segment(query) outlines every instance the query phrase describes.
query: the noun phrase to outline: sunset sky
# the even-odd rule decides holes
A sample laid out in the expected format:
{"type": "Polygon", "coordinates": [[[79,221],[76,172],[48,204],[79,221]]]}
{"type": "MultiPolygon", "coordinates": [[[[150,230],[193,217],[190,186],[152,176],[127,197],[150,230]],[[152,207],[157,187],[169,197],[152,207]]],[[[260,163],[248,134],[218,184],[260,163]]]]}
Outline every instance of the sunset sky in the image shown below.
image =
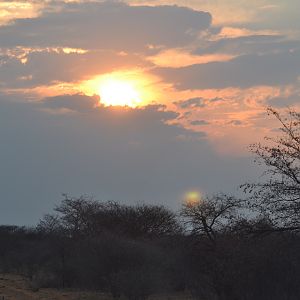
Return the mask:
{"type": "Polygon", "coordinates": [[[45,0],[11,1],[1,0],[0,5],[0,149],[0,223],[33,224],[59,201],[63,192],[77,197],[82,194],[91,195],[100,200],[113,200],[125,203],[160,203],[177,210],[185,194],[195,190],[207,194],[218,192],[239,193],[238,186],[246,181],[256,180],[261,171],[254,163],[248,149],[249,144],[263,140],[264,136],[277,134],[277,124],[264,112],[268,105],[280,110],[290,106],[300,109],[300,0],[217,0],[81,1],[45,0]]]}

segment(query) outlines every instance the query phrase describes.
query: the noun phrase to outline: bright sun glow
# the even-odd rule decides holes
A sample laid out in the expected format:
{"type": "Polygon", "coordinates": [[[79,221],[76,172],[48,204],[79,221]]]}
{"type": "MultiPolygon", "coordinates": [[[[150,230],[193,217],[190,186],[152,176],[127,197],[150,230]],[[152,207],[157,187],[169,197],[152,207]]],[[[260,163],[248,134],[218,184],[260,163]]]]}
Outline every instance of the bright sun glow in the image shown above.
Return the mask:
{"type": "Polygon", "coordinates": [[[197,191],[188,191],[184,196],[184,201],[186,205],[190,206],[194,206],[198,205],[201,201],[202,197],[201,193],[197,191]]]}
{"type": "Polygon", "coordinates": [[[156,100],[156,98],[160,98],[156,88],[157,78],[146,74],[139,70],[132,70],[128,71],[119,71],[98,76],[80,83],[80,92],[90,96],[95,95],[95,94],[100,96],[100,103],[106,106],[110,106],[139,107],[147,105],[156,100]]]}
{"type": "Polygon", "coordinates": [[[134,107],[138,106],[141,102],[141,97],[136,89],[133,84],[133,83],[115,79],[107,79],[100,83],[99,89],[99,93],[101,101],[104,105],[121,106],[125,106],[134,107]]]}

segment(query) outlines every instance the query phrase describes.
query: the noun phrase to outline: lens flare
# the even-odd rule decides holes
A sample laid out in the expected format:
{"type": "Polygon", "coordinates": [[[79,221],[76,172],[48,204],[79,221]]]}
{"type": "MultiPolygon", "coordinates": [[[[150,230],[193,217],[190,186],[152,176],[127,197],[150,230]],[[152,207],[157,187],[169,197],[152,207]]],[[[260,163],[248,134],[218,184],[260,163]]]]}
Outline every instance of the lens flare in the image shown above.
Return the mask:
{"type": "Polygon", "coordinates": [[[184,196],[184,203],[189,206],[193,206],[197,205],[201,202],[202,196],[200,192],[196,191],[188,191],[184,196]]]}

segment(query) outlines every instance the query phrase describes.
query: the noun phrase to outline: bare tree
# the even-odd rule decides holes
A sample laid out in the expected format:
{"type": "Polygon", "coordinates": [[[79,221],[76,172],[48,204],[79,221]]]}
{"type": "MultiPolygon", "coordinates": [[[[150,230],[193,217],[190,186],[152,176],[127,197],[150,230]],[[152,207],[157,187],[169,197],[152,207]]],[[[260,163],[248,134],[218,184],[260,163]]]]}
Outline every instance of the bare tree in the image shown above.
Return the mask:
{"type": "Polygon", "coordinates": [[[62,225],[68,232],[72,237],[76,237],[92,233],[94,224],[94,217],[101,208],[101,204],[97,201],[93,200],[93,198],[86,196],[74,197],[70,197],[64,193],[64,199],[61,204],[56,207],[55,210],[59,215],[59,219],[62,225]]]}
{"type": "Polygon", "coordinates": [[[99,202],[87,196],[71,197],[65,195],[63,201],[55,208],[56,214],[48,214],[43,217],[38,224],[37,229],[47,234],[54,233],[63,232],[70,237],[79,237],[96,236],[102,233],[107,232],[123,235],[134,238],[141,237],[152,238],[169,235],[175,235],[181,233],[181,226],[178,221],[175,213],[162,206],[154,205],[138,205],[134,206],[122,205],[113,201],[103,202],[99,202]]]}
{"type": "Polygon", "coordinates": [[[61,233],[64,231],[59,216],[50,214],[45,214],[43,218],[41,219],[40,220],[36,227],[37,231],[43,234],[48,235],[56,235],[61,233]]]}
{"type": "Polygon", "coordinates": [[[255,183],[249,183],[242,186],[246,192],[250,193],[250,198],[252,207],[257,208],[272,221],[277,230],[300,230],[300,113],[290,109],[284,115],[269,107],[268,113],[274,116],[279,122],[281,127],[280,130],[281,134],[275,138],[266,137],[266,144],[257,143],[251,146],[251,150],[256,156],[256,162],[267,168],[263,175],[268,177],[266,181],[255,183]]]}
{"type": "Polygon", "coordinates": [[[133,213],[136,217],[137,224],[137,233],[142,236],[144,235],[150,237],[157,237],[167,235],[171,235],[178,234],[181,229],[179,223],[177,222],[176,215],[172,212],[162,206],[148,205],[140,205],[133,208],[133,213]]]}
{"type": "Polygon", "coordinates": [[[108,202],[103,204],[101,208],[95,215],[95,225],[99,233],[104,230],[136,238],[137,237],[149,237],[147,238],[158,237],[168,235],[172,235],[180,233],[181,229],[180,225],[177,220],[175,213],[162,206],[150,205],[141,205],[133,206],[121,205],[115,202],[108,202]]]}
{"type": "Polygon", "coordinates": [[[230,229],[233,222],[238,216],[237,212],[240,207],[241,209],[241,201],[231,196],[229,196],[222,194],[211,196],[201,199],[200,199],[198,203],[188,203],[184,204],[182,209],[181,214],[185,219],[188,227],[194,234],[206,235],[211,242],[215,242],[216,238],[216,234],[219,232],[223,232],[230,229]]]}

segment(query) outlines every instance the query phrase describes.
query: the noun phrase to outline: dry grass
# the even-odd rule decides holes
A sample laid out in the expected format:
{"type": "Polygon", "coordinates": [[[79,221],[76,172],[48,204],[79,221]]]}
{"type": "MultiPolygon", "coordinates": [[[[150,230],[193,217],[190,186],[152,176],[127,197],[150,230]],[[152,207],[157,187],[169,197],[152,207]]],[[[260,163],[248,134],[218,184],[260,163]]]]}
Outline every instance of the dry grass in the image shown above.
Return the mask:
{"type": "MultiPolygon", "coordinates": [[[[33,288],[28,280],[21,276],[8,274],[0,274],[0,300],[66,300],[113,300],[110,296],[102,293],[82,292],[69,290],[65,290],[47,289],[43,288],[38,290],[33,288]]],[[[149,300],[193,300],[186,295],[161,295],[159,296],[154,296],[149,298],[149,300]]]]}
{"type": "Polygon", "coordinates": [[[73,291],[62,291],[54,289],[35,289],[31,287],[30,282],[23,277],[16,275],[6,274],[4,275],[0,275],[0,300],[4,298],[4,300],[54,300],[112,300],[109,296],[103,294],[97,293],[92,293],[73,291]]]}

